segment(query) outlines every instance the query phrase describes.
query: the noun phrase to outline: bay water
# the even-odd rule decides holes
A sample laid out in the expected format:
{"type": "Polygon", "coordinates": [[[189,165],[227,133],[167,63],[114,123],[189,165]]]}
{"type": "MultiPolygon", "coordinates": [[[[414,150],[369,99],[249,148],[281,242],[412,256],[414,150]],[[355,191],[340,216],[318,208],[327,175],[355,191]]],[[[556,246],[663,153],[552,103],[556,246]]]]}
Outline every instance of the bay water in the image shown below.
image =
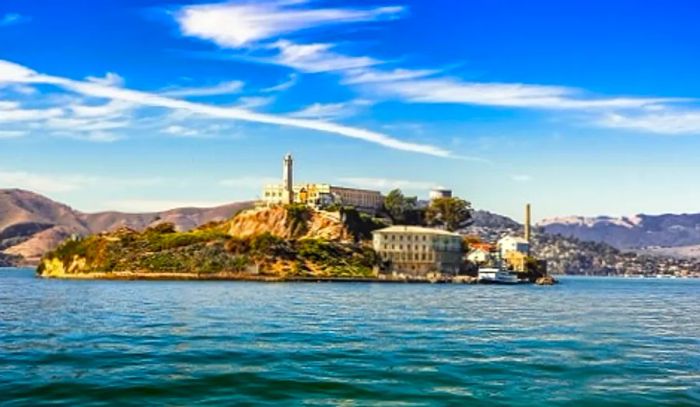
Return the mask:
{"type": "Polygon", "coordinates": [[[32,269],[0,269],[0,405],[398,405],[618,405],[623,406],[700,405],[700,280],[675,280],[567,277],[554,287],[354,283],[275,283],[180,281],[78,281],[38,279],[32,269]]]}

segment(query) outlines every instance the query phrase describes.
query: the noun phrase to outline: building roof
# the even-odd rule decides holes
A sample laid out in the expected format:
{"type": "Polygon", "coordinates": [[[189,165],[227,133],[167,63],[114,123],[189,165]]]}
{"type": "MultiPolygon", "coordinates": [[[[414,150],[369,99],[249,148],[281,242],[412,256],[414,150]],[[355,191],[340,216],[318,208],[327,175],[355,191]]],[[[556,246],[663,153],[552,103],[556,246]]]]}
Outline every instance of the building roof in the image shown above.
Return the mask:
{"type": "Polygon", "coordinates": [[[395,225],[373,231],[372,233],[405,233],[426,234],[439,235],[443,236],[458,237],[462,237],[457,233],[449,232],[444,230],[432,228],[423,227],[415,226],[395,225]]]}

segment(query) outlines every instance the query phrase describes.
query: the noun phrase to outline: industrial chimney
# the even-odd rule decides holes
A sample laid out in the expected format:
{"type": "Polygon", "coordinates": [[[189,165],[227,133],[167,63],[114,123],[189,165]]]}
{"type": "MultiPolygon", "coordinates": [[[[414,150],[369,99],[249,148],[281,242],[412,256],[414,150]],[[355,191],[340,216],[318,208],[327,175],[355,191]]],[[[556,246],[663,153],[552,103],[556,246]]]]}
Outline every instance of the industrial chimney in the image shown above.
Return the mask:
{"type": "Polygon", "coordinates": [[[524,237],[527,242],[530,243],[531,237],[531,205],[528,203],[527,205],[526,203],[525,214],[524,236],[524,237]]]}

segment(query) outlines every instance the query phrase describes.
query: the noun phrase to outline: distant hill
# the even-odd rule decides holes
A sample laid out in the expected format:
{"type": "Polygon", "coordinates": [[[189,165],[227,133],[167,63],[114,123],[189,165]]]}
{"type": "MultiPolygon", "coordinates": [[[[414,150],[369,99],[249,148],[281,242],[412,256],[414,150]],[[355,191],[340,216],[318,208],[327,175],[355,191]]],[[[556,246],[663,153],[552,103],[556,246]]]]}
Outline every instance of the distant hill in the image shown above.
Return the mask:
{"type": "MultiPolygon", "coordinates": [[[[537,224],[548,233],[577,238],[581,240],[606,243],[616,248],[624,250],[661,247],[666,248],[677,248],[700,245],[700,214],[681,214],[647,215],[642,214],[631,217],[569,217],[548,219],[537,224]]],[[[683,253],[697,253],[697,251],[689,250],[673,251],[683,253]]]]}
{"type": "Polygon", "coordinates": [[[212,208],[182,208],[150,213],[129,213],[115,212],[85,213],[76,210],[66,205],[29,191],[17,189],[0,189],[0,253],[4,254],[0,260],[8,264],[12,256],[22,256],[25,263],[36,263],[44,253],[56,247],[61,241],[74,234],[82,236],[113,230],[123,227],[140,230],[158,223],[169,222],[175,224],[177,230],[189,230],[207,222],[227,219],[240,210],[252,207],[253,202],[239,202],[212,208]]]}

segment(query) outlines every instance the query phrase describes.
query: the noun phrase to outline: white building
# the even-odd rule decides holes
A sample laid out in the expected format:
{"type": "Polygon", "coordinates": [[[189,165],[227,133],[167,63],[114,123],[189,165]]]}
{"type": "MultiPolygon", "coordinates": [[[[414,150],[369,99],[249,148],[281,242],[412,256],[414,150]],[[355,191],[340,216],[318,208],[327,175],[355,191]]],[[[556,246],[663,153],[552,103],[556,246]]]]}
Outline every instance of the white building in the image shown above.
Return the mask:
{"type": "Polygon", "coordinates": [[[454,195],[452,195],[452,190],[448,189],[440,188],[433,188],[429,193],[429,198],[431,201],[435,199],[444,198],[450,198],[454,195]]]}
{"type": "Polygon", "coordinates": [[[413,226],[391,226],[373,232],[373,247],[383,260],[389,264],[389,271],[414,276],[424,276],[429,273],[434,272],[449,274],[458,274],[462,263],[462,239],[459,234],[436,229],[413,226]]]}
{"type": "Polygon", "coordinates": [[[384,199],[380,191],[341,187],[323,183],[293,184],[293,160],[291,155],[287,154],[283,161],[283,175],[281,184],[272,184],[264,186],[262,193],[262,201],[268,205],[299,203],[315,207],[322,207],[333,203],[355,207],[361,210],[376,211],[382,207],[384,199]]]}
{"type": "Polygon", "coordinates": [[[492,259],[491,253],[485,250],[481,249],[477,249],[470,252],[467,256],[467,260],[474,264],[481,265],[490,263],[492,259]]]}
{"type": "Polygon", "coordinates": [[[525,254],[528,254],[530,250],[530,246],[529,242],[525,239],[521,237],[507,236],[498,241],[497,245],[500,252],[501,258],[507,258],[509,253],[514,252],[525,254]]]}

